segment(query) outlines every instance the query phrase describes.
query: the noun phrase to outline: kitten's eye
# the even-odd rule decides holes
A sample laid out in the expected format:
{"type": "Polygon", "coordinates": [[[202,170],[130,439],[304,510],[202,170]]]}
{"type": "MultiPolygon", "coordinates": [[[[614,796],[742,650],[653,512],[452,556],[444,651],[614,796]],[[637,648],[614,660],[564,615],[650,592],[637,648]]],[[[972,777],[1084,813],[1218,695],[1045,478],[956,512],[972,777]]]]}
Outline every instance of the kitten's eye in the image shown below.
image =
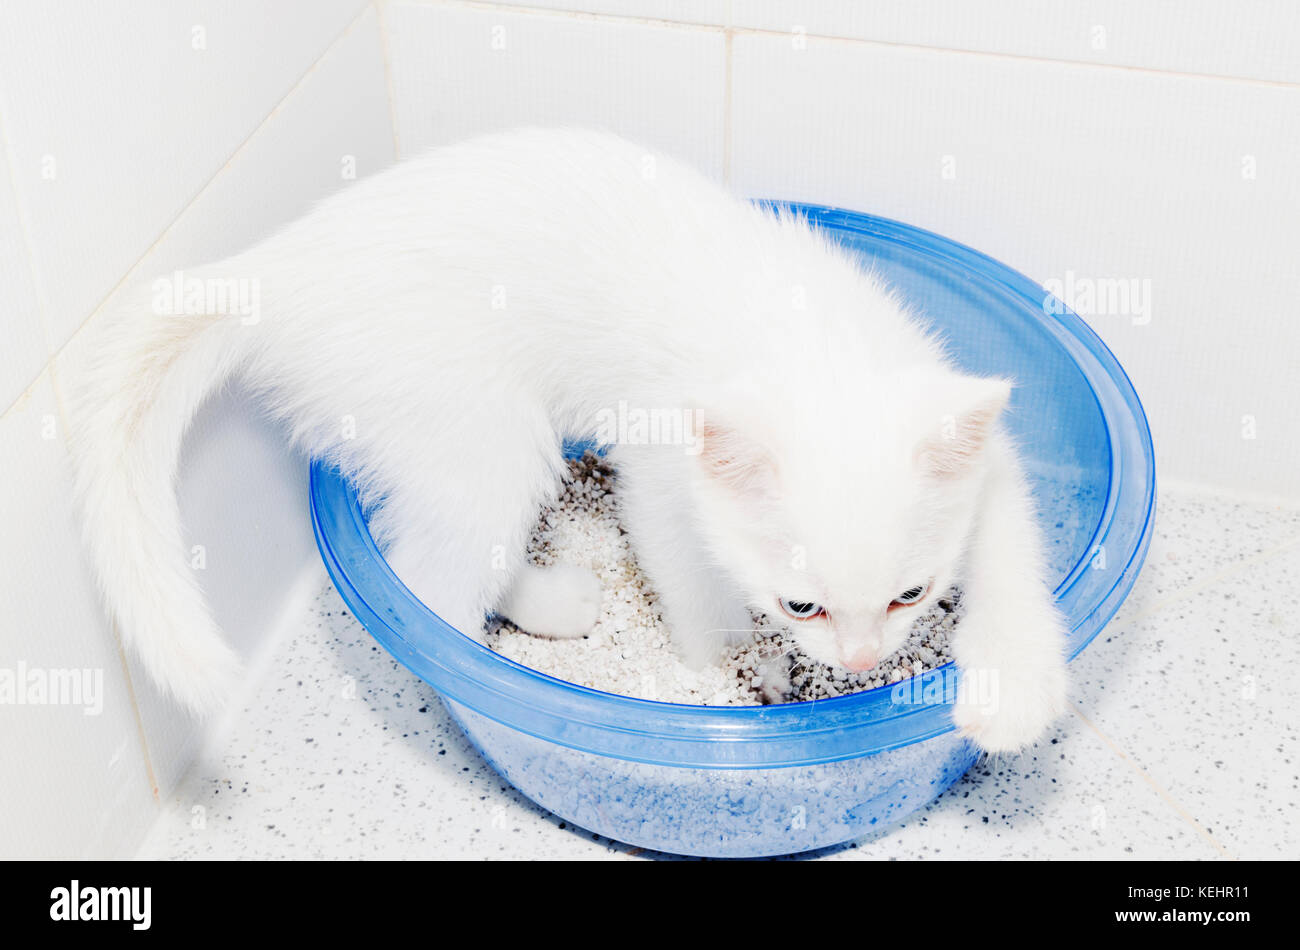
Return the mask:
{"type": "Polygon", "coordinates": [[[815,603],[795,601],[780,598],[778,602],[782,610],[790,617],[797,620],[808,620],[824,615],[825,611],[821,606],[815,603]]]}
{"type": "Polygon", "coordinates": [[[902,607],[914,605],[924,597],[928,588],[928,584],[913,587],[899,595],[892,602],[890,607],[902,607]]]}

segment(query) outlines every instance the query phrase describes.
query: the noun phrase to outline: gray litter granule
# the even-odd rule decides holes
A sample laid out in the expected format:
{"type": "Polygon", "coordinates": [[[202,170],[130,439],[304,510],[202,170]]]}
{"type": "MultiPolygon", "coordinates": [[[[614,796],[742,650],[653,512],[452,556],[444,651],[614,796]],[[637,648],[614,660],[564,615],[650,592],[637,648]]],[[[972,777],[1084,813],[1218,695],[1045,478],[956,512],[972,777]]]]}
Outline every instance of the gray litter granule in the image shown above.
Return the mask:
{"type": "Polygon", "coordinates": [[[764,702],[761,670],[767,662],[788,667],[791,691],[783,701],[822,699],[891,684],[950,662],[950,633],[962,614],[959,592],[953,591],[940,598],[915,622],[906,645],[869,672],[853,673],[811,661],[800,653],[791,635],[764,616],[756,617],[754,641],[733,647],[723,664],[696,672],[679,660],[663,625],[655,595],[636,564],[627,536],[618,523],[617,476],[604,460],[590,453],[570,463],[570,474],[556,503],[543,511],[530,543],[530,559],[540,565],[564,562],[592,568],[600,577],[605,593],[599,619],[589,636],[568,641],[529,636],[508,622],[492,620],[487,627],[486,645],[500,654],[533,669],[579,685],[632,697],[695,705],[750,705],[764,702]]]}

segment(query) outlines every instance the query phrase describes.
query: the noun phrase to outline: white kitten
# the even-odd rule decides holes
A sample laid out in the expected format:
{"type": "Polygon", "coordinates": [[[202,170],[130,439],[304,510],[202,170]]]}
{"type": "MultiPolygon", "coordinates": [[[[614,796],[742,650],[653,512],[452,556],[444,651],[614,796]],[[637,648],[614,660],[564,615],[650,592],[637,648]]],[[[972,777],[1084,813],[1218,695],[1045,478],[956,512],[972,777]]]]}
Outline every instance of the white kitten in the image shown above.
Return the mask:
{"type": "Polygon", "coordinates": [[[1010,384],[960,375],[881,283],[803,221],[756,208],[675,162],[599,132],[527,130],[435,150],[355,185],[244,254],[185,274],[188,308],[144,286],[97,327],[87,366],[73,378],[73,439],[86,533],[100,581],[127,641],[159,682],[197,711],[216,707],[237,677],[238,660],[217,630],[184,557],[174,486],[180,442],[199,405],[230,378],[241,377],[308,455],[337,463],[358,487],[375,535],[400,578],[445,620],[477,638],[486,615],[500,609],[526,629],[554,636],[581,635],[599,610],[595,578],[573,567],[545,572],[525,565],[525,548],[538,507],[556,496],[564,438],[593,435],[616,407],[684,422],[673,437],[639,428],[611,451],[621,477],[625,523],[682,653],[695,664],[715,659],[728,637],[750,629],[749,609],[786,614],[803,647],[818,660],[866,669],[901,645],[917,608],[959,581],[969,607],[954,644],[964,683],[955,722],[987,750],[1010,750],[1036,739],[1064,703],[1063,625],[1049,594],[1030,499],[1012,446],[997,424],[1010,384]],[[221,290],[255,286],[259,318],[231,306],[221,290]]]}

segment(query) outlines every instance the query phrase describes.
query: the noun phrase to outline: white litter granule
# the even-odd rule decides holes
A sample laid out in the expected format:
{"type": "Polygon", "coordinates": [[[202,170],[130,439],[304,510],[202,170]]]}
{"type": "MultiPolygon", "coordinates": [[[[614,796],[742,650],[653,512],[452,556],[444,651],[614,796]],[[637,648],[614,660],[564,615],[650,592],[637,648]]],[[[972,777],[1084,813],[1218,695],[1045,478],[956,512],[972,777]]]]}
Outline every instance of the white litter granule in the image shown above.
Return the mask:
{"type": "Polygon", "coordinates": [[[529,547],[530,559],[541,566],[561,562],[591,567],[603,582],[604,598],[598,623],[586,638],[554,640],[528,635],[508,622],[493,620],[487,627],[486,645],[500,654],[530,668],[579,685],[626,696],[694,705],[750,705],[764,702],[760,670],[767,662],[788,669],[792,691],[782,701],[822,699],[890,684],[950,662],[949,637],[961,614],[960,594],[956,590],[938,599],[928,612],[918,618],[904,647],[869,672],[853,673],[811,661],[800,653],[791,635],[762,616],[756,617],[754,641],[734,647],[723,664],[695,672],[679,660],[663,625],[656,596],[636,564],[627,536],[618,522],[617,475],[601,458],[590,453],[570,463],[570,475],[556,504],[543,511],[529,547]]]}

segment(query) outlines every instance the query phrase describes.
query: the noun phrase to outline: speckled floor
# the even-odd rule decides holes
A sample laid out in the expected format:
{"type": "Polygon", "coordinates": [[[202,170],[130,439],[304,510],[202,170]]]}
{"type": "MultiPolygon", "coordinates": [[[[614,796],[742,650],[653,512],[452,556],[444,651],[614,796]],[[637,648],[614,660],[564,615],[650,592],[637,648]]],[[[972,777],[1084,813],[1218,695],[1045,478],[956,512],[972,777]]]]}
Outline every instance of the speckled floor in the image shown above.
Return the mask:
{"type": "MultiPolygon", "coordinates": [[[[1300,578],[1300,511],[1177,489],[1162,490],[1148,564],[1119,615],[1072,665],[1072,710],[1046,739],[1020,758],[977,766],[940,798],[906,822],[853,844],[813,854],[818,858],[1107,857],[1131,858],[1300,857],[1300,823],[1292,806],[1300,797],[1297,726],[1300,690],[1293,672],[1300,657],[1300,615],[1291,599],[1300,578]]],[[[143,850],[145,857],[439,857],[528,858],[657,857],[567,825],[519,795],[478,756],[428,688],[375,645],[323,579],[320,593],[274,652],[269,673],[250,685],[244,714],[208,748],[171,797],[143,850]]]]}

